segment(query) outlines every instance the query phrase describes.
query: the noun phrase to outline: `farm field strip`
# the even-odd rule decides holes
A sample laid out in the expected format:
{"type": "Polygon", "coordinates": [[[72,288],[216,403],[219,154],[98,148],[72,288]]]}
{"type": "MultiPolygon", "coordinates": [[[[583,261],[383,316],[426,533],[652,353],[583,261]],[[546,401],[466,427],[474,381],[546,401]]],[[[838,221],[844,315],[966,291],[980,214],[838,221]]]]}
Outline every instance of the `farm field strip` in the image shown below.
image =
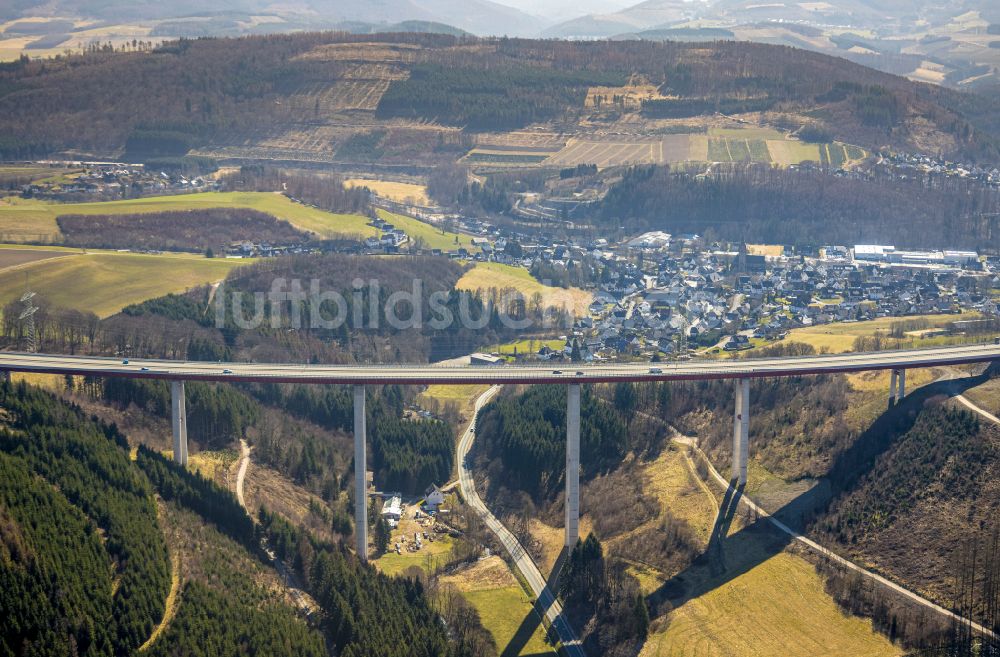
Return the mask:
{"type": "Polygon", "coordinates": [[[21,269],[30,264],[49,259],[68,257],[76,255],[76,253],[69,251],[13,249],[0,248],[0,273],[16,269],[21,269]]]}
{"type": "MultiPolygon", "coordinates": [[[[811,144],[792,139],[773,129],[712,129],[705,133],[686,133],[665,135],[657,139],[636,136],[632,139],[602,139],[598,137],[572,137],[563,148],[546,160],[545,164],[555,166],[574,166],[578,164],[595,164],[600,168],[637,164],[678,164],[684,162],[739,162],[750,161],[788,166],[808,161],[822,162],[835,167],[846,166],[867,156],[863,149],[839,142],[831,144],[811,144]]],[[[484,151],[482,147],[473,152],[484,151]]]]}
{"type": "Polygon", "coordinates": [[[233,268],[249,264],[253,260],[153,255],[94,253],[40,260],[22,268],[0,271],[0,305],[4,305],[20,296],[24,290],[26,272],[32,291],[55,306],[91,312],[103,317],[112,315],[128,305],[172,293],[179,293],[196,286],[222,280],[233,268]]]}
{"type": "Polygon", "coordinates": [[[367,219],[359,215],[336,214],[292,202],[283,195],[264,192],[206,192],[182,195],[150,197],[132,200],[105,202],[64,204],[10,199],[0,202],[0,240],[9,242],[26,241],[58,241],[60,234],[56,220],[57,216],[67,214],[99,215],[104,214],[131,214],[216,208],[242,208],[258,210],[287,221],[299,229],[312,232],[324,238],[354,235],[364,237],[376,235],[377,231],[369,225],[367,219]]]}
{"type": "Polygon", "coordinates": [[[359,179],[355,178],[344,180],[344,185],[349,188],[358,187],[366,187],[376,194],[397,202],[406,202],[411,199],[420,205],[428,205],[430,200],[427,194],[426,185],[399,182],[368,179],[359,179]]]}

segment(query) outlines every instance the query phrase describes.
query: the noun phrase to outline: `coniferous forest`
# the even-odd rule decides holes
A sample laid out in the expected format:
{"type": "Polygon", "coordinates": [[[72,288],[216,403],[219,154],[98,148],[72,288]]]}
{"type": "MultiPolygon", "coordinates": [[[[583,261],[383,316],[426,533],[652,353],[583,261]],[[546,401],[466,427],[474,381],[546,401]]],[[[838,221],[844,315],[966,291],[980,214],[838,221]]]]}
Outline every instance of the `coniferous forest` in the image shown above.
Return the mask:
{"type": "Polygon", "coordinates": [[[131,458],[127,439],[115,426],[85,415],[80,408],[27,384],[0,384],[0,573],[0,648],[5,655],[131,655],[150,638],[164,615],[173,569],[164,534],[164,509],[157,510],[157,495],[167,507],[166,515],[192,526],[214,546],[196,564],[210,579],[185,581],[178,592],[178,607],[164,632],[154,640],[147,654],[195,656],[273,654],[326,655],[330,645],[338,655],[455,657],[475,655],[447,637],[418,581],[389,578],[362,563],[342,545],[319,541],[275,515],[262,511],[259,529],[230,492],[141,445],[131,458]],[[311,627],[233,566],[243,560],[254,571],[266,571],[259,540],[268,536],[280,557],[296,570],[321,608],[311,627]]]}
{"type": "MultiPolygon", "coordinates": [[[[104,596],[107,604],[95,605],[87,615],[64,615],[69,609],[51,606],[22,610],[23,614],[4,614],[2,637],[11,637],[11,648],[23,649],[23,644],[38,645],[39,654],[65,654],[51,647],[42,634],[62,626],[67,630],[61,641],[86,644],[93,654],[130,654],[143,643],[162,616],[171,579],[165,541],[158,522],[151,484],[129,459],[126,440],[115,428],[89,420],[81,412],[43,392],[23,384],[0,386],[0,407],[5,408],[7,425],[0,433],[0,446],[7,468],[22,470],[22,476],[43,483],[59,493],[49,504],[62,506],[67,517],[74,514],[64,509],[71,504],[78,524],[85,517],[86,535],[100,537],[103,577],[85,584],[89,588],[102,587],[103,593],[92,602],[96,604],[104,596]]],[[[32,555],[36,549],[45,550],[51,536],[38,536],[38,543],[23,542],[21,569],[30,574],[25,583],[31,586],[49,587],[46,595],[59,606],[62,594],[55,582],[77,577],[71,568],[73,560],[65,562],[42,560],[35,562],[32,555]]],[[[19,595],[4,609],[17,609],[19,595]]],[[[30,525],[35,515],[24,518],[30,525]]]]}

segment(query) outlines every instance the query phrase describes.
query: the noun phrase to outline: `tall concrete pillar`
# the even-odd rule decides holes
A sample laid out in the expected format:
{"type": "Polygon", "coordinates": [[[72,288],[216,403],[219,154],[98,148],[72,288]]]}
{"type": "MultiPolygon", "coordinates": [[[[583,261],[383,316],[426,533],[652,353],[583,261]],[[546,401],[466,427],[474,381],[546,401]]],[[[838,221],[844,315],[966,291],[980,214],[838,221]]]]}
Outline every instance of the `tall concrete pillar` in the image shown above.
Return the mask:
{"type": "Polygon", "coordinates": [[[567,433],[565,489],[565,544],[568,550],[572,550],[579,538],[579,482],[580,460],[580,422],[581,390],[579,384],[569,384],[567,394],[567,433]]]}
{"type": "Polygon", "coordinates": [[[366,470],[366,389],[364,385],[354,385],[354,449],[355,471],[355,529],[357,554],[364,563],[368,561],[368,504],[366,470]]]}
{"type": "Polygon", "coordinates": [[[171,384],[171,398],[173,445],[174,462],[186,467],[188,463],[188,452],[187,429],[184,381],[173,380],[171,384]]]}
{"type": "Polygon", "coordinates": [[[896,404],[897,384],[899,374],[899,370],[893,369],[891,372],[888,405],[890,409],[896,404]]]}
{"type": "Polygon", "coordinates": [[[744,378],[736,380],[733,444],[732,466],[731,479],[739,485],[745,485],[747,481],[747,470],[749,455],[749,415],[750,411],[749,396],[749,378],[744,378]]]}
{"type": "Polygon", "coordinates": [[[898,384],[897,401],[902,402],[906,394],[906,386],[905,382],[906,378],[906,370],[900,368],[898,378],[898,384]]]}

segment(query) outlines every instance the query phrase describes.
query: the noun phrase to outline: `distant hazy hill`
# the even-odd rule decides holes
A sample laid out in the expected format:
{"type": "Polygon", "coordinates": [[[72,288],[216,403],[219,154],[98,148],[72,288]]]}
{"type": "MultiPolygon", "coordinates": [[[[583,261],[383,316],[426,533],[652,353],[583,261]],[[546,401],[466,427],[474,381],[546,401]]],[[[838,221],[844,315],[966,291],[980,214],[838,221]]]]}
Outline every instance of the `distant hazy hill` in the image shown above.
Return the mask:
{"type": "Polygon", "coordinates": [[[940,2],[932,0],[835,0],[821,3],[802,3],[791,0],[777,0],[773,2],[760,2],[756,0],[717,0],[711,4],[706,16],[741,21],[776,20],[809,22],[861,27],[865,26],[885,28],[895,26],[911,26],[921,21],[936,24],[970,12],[997,13],[998,4],[992,0],[954,0],[950,2],[940,2]]]}
{"type": "Polygon", "coordinates": [[[0,3],[0,20],[36,15],[73,16],[116,22],[139,22],[231,16],[246,18],[253,16],[273,16],[285,23],[268,23],[272,31],[307,28],[328,29],[342,22],[396,25],[408,21],[418,21],[451,25],[472,33],[497,35],[538,33],[539,20],[519,10],[488,0],[340,0],[314,0],[278,5],[267,0],[219,0],[208,6],[199,0],[173,0],[166,2],[119,0],[59,0],[45,3],[34,0],[15,0],[12,4],[0,3]]]}
{"type": "Polygon", "coordinates": [[[956,0],[946,3],[924,0],[835,0],[821,3],[802,3],[795,0],[777,0],[770,2],[755,0],[646,0],[621,10],[612,12],[597,12],[563,22],[547,29],[544,35],[553,37],[600,36],[607,37],[622,33],[664,28],[694,19],[739,24],[766,21],[847,26],[859,28],[867,27],[909,29],[924,21],[934,26],[970,12],[979,12],[985,20],[1000,21],[1000,4],[990,0],[956,0]]]}
{"type": "Polygon", "coordinates": [[[646,30],[666,24],[671,24],[693,19],[697,17],[708,8],[709,3],[704,0],[645,0],[645,1],[614,13],[596,14],[581,17],[553,26],[544,32],[544,36],[565,38],[580,37],[608,37],[625,32],[632,32],[646,30]]]}
{"type": "Polygon", "coordinates": [[[542,35],[557,38],[594,38],[672,40],[696,40],[735,39],[795,47],[835,54],[853,61],[917,80],[961,88],[987,89],[1000,84],[997,54],[987,35],[1000,32],[1000,3],[993,0],[952,0],[946,3],[929,0],[835,0],[811,3],[794,0],[647,0],[623,9],[597,12],[567,20],[547,28],[542,35]]]}

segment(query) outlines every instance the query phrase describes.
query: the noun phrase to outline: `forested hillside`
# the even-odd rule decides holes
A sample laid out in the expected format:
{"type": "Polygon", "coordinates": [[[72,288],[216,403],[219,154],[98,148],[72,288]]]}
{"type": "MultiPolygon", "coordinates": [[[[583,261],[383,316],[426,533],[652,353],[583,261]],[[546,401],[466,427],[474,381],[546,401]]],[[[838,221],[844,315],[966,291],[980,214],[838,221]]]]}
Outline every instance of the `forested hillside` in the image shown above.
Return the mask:
{"type": "Polygon", "coordinates": [[[971,249],[1000,248],[1000,192],[963,181],[935,178],[901,179],[897,176],[873,174],[866,178],[833,176],[812,171],[785,171],[763,166],[739,166],[707,176],[694,177],[662,167],[631,168],[591,212],[595,220],[615,228],[623,224],[631,231],[650,229],[664,230],[673,234],[691,232],[714,238],[765,242],[826,244],[885,243],[916,247],[938,244],[971,249]]]}
{"type": "MultiPolygon", "coordinates": [[[[566,421],[566,390],[561,386],[534,386],[521,394],[503,395],[486,406],[477,419],[476,457],[487,463],[498,460],[497,464],[485,466],[495,473],[497,483],[509,488],[523,490],[536,499],[543,500],[556,494],[563,484],[565,469],[566,421]]],[[[585,387],[581,403],[581,463],[584,477],[591,477],[617,466],[632,447],[624,420],[611,406],[603,403],[585,387]]]]}
{"type": "Polygon", "coordinates": [[[362,118],[355,129],[332,128],[323,133],[333,150],[351,160],[352,139],[374,140],[376,150],[400,163],[453,161],[467,143],[448,130],[404,130],[395,125],[373,131],[372,119],[402,117],[473,130],[504,130],[542,121],[572,119],[582,112],[587,87],[623,84],[633,73],[648,79],[664,97],[646,102],[641,113],[647,118],[712,116],[717,113],[767,112],[821,125],[836,138],[873,149],[888,145],[908,150],[934,149],[965,160],[996,161],[998,128],[989,100],[941,88],[925,86],[828,56],[783,47],[737,42],[694,44],[667,42],[566,42],[511,39],[481,40],[440,35],[384,35],[373,45],[371,35],[309,34],[171,42],[149,52],[98,52],[47,62],[18,61],[0,68],[0,158],[36,158],[69,148],[113,156],[129,147],[143,157],[182,157],[190,148],[229,143],[254,143],[300,130],[304,124],[325,125],[348,109],[362,118]],[[358,76],[378,92],[353,102],[328,104],[323,88],[354,95],[358,76]],[[365,61],[385,65],[380,79],[356,67],[365,61]],[[132,93],[141,80],[143,94],[132,93]]]}
{"type": "Polygon", "coordinates": [[[0,595],[4,612],[0,620],[0,646],[10,655],[131,655],[150,638],[163,617],[172,579],[180,577],[168,559],[163,513],[158,511],[154,493],[198,513],[185,519],[187,529],[205,523],[232,537],[241,546],[219,537],[215,546],[199,555],[200,567],[212,577],[186,581],[168,631],[153,643],[151,655],[264,655],[290,650],[297,655],[327,655],[322,639],[284,606],[247,580],[248,571],[227,570],[222,564],[238,559],[253,561],[257,545],[255,527],[231,494],[140,446],[137,462],[130,461],[126,438],[113,426],[98,423],[50,394],[26,385],[0,385],[3,427],[0,431],[0,520],[0,595]]]}
{"type": "MultiPolygon", "coordinates": [[[[49,573],[55,579],[76,577],[65,564],[49,563],[41,570],[28,569],[30,576],[25,585],[43,587],[53,606],[22,609],[22,614],[4,614],[5,629],[0,633],[14,645],[40,640],[40,654],[59,654],[57,649],[46,646],[45,634],[52,628],[66,627],[63,638],[79,643],[94,643],[96,654],[128,654],[144,642],[163,614],[170,578],[166,547],[157,518],[150,483],[129,460],[125,438],[113,427],[91,422],[79,411],[29,386],[4,384],[0,389],[0,406],[4,411],[4,428],[0,430],[0,450],[8,455],[8,467],[22,467],[58,490],[60,497],[89,518],[87,534],[101,533],[106,568],[103,580],[84,581],[83,587],[103,587],[104,593],[92,601],[91,615],[79,617],[61,615],[82,604],[78,599],[68,608],[60,608],[58,587],[47,589],[49,573]],[[103,595],[110,604],[100,604],[103,595]]],[[[36,549],[44,552],[50,536],[40,537],[40,542],[23,553],[30,563],[30,553],[36,549]]],[[[31,524],[37,512],[32,509],[22,520],[31,524]]],[[[7,609],[34,601],[22,599],[7,609]]]]}
{"type": "Polygon", "coordinates": [[[252,210],[219,209],[198,211],[167,212],[131,215],[106,215],[90,216],[67,214],[56,217],[67,246],[94,248],[187,251],[221,250],[234,242],[252,241],[268,243],[275,246],[298,245],[308,241],[309,235],[268,214],[252,210]]]}
{"type": "Polygon", "coordinates": [[[4,611],[0,649],[7,656],[26,645],[40,655],[70,654],[75,648],[83,654],[113,655],[110,633],[112,597],[109,573],[110,558],[88,518],[42,479],[35,476],[25,460],[2,453],[0,457],[0,594],[4,611]]]}
{"type": "MultiPolygon", "coordinates": [[[[832,472],[832,486],[842,492],[814,525],[825,541],[864,563],[870,563],[887,576],[925,594],[945,607],[954,608],[988,627],[1000,630],[1000,579],[1000,526],[997,521],[1000,504],[1000,487],[996,484],[1000,460],[1000,431],[966,409],[950,406],[943,397],[932,397],[903,408],[897,424],[879,436],[879,454],[861,468],[852,467],[832,472]]],[[[889,622],[894,609],[887,609],[881,622],[889,622]]]]}
{"type": "Polygon", "coordinates": [[[11,655],[129,655],[153,636],[147,655],[234,656],[261,654],[327,655],[329,646],[339,655],[358,657],[481,657],[493,654],[477,647],[492,645],[474,612],[440,610],[416,580],[389,578],[363,563],[341,543],[331,544],[317,539],[279,517],[262,510],[257,527],[232,493],[141,445],[131,460],[127,439],[113,426],[86,417],[79,409],[44,391],[22,384],[0,384],[0,472],[0,600],[5,611],[0,620],[0,646],[11,655]],[[308,624],[292,611],[290,600],[260,549],[260,537],[266,535],[280,558],[291,566],[319,605],[308,624]],[[163,628],[157,629],[172,587],[175,601],[163,628]],[[436,619],[439,612],[449,620],[450,633],[436,619]]]}

